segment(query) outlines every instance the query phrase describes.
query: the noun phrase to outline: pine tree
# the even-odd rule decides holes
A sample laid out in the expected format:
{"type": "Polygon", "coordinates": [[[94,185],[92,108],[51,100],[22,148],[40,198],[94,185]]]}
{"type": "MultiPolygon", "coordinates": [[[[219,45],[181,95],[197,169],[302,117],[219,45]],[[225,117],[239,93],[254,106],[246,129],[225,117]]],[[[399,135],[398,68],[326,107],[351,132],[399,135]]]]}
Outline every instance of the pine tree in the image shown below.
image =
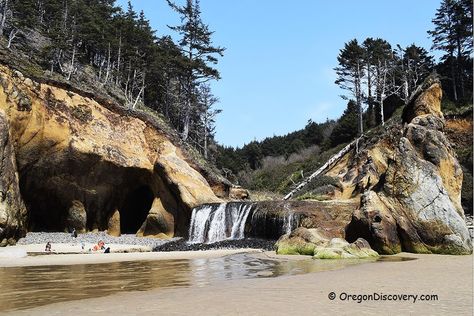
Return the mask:
{"type": "Polygon", "coordinates": [[[387,41],[379,38],[375,39],[369,38],[364,41],[363,45],[365,50],[365,57],[367,73],[367,90],[366,103],[368,104],[367,117],[367,126],[371,127],[380,124],[384,124],[383,113],[383,100],[385,97],[387,85],[387,75],[390,69],[393,58],[391,46],[387,41]]]}
{"type": "Polygon", "coordinates": [[[432,49],[437,49],[445,52],[442,59],[445,63],[449,64],[450,71],[449,76],[451,81],[453,97],[455,101],[464,96],[466,91],[466,76],[463,72],[463,66],[464,60],[472,60],[471,56],[473,47],[472,39],[473,25],[473,15],[472,0],[443,0],[432,22],[435,26],[434,30],[428,31],[429,35],[433,38],[433,44],[432,49]]]}
{"type": "MultiPolygon", "coordinates": [[[[365,53],[364,48],[359,45],[356,39],[354,39],[345,44],[344,48],[340,50],[338,58],[339,66],[335,68],[338,77],[335,83],[339,85],[341,88],[349,91],[351,96],[355,98],[355,103],[357,106],[357,112],[359,119],[358,131],[361,136],[363,133],[363,110],[362,103],[364,95],[362,89],[362,85],[365,74],[365,65],[364,61],[365,53]]],[[[345,96],[340,96],[344,99],[348,99],[351,97],[345,96]]]]}
{"type": "Polygon", "coordinates": [[[344,112],[337,122],[329,138],[330,140],[331,146],[336,146],[340,144],[348,142],[354,139],[357,135],[358,120],[359,120],[357,112],[358,108],[357,103],[350,99],[344,112]]]}
{"type": "Polygon", "coordinates": [[[209,27],[202,22],[199,0],[188,0],[184,6],[179,6],[169,0],[167,0],[170,7],[180,14],[182,23],[183,24],[169,28],[177,32],[181,35],[181,39],[179,43],[182,52],[186,59],[183,67],[185,76],[183,84],[186,96],[183,120],[182,139],[186,141],[188,137],[191,123],[191,118],[196,108],[195,106],[197,99],[195,94],[196,88],[200,83],[214,79],[218,80],[220,77],[218,70],[211,66],[218,63],[216,55],[223,56],[224,48],[213,46],[211,40],[211,36],[214,32],[209,31],[209,27]]]}

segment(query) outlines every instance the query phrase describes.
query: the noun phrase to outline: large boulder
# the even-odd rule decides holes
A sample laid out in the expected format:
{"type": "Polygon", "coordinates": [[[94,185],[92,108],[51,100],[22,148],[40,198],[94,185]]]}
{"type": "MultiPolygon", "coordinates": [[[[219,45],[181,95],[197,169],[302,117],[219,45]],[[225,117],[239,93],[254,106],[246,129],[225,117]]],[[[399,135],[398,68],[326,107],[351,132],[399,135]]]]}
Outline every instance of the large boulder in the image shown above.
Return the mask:
{"type": "Polygon", "coordinates": [[[286,255],[310,255],[317,259],[356,259],[375,258],[379,256],[378,253],[372,250],[368,242],[362,238],[358,238],[354,243],[349,243],[345,240],[341,238],[330,238],[324,235],[324,231],[317,229],[308,229],[303,227],[299,227],[290,233],[282,236],[275,245],[277,254],[286,255]]]}
{"type": "Polygon", "coordinates": [[[299,227],[288,234],[281,236],[275,245],[277,254],[286,255],[313,255],[314,251],[317,246],[322,246],[326,245],[329,241],[326,236],[322,233],[320,229],[308,229],[303,227],[299,227]]]}

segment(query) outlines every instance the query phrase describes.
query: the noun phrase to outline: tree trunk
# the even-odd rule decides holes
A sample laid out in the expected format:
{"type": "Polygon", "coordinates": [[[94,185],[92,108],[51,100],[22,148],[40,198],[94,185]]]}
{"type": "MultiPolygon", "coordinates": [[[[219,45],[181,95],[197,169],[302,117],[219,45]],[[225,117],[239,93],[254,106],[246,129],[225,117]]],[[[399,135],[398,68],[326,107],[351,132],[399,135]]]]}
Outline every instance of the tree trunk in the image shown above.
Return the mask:
{"type": "Polygon", "coordinates": [[[204,128],[204,157],[207,161],[208,157],[208,152],[207,148],[208,146],[207,144],[208,130],[207,126],[208,122],[208,113],[205,113],[204,128]]]}
{"type": "Polygon", "coordinates": [[[464,96],[464,83],[462,70],[461,63],[462,54],[461,51],[461,45],[460,40],[461,39],[457,38],[457,49],[456,68],[459,81],[460,95],[461,98],[465,97],[464,96]]]}
{"type": "Polygon", "coordinates": [[[108,56],[107,61],[106,74],[103,84],[104,86],[108,81],[109,76],[110,74],[110,60],[111,56],[110,51],[111,47],[110,49],[110,41],[108,44],[108,56]]]}
{"type": "Polygon", "coordinates": [[[357,72],[356,85],[355,90],[356,88],[356,101],[358,106],[359,116],[359,134],[362,135],[363,133],[363,112],[361,98],[361,73],[360,69],[359,62],[357,62],[357,72]]]}
{"type": "Polygon", "coordinates": [[[68,11],[67,0],[64,0],[64,6],[63,21],[62,30],[65,34],[66,32],[67,27],[68,11]]]}
{"type": "Polygon", "coordinates": [[[290,199],[293,195],[299,191],[308,184],[315,178],[324,172],[324,171],[333,166],[347,153],[355,146],[359,139],[360,138],[356,138],[358,139],[352,142],[342,149],[336,154],[331,157],[325,164],[312,174],[305,180],[300,183],[297,187],[287,194],[284,198],[284,200],[286,200],[290,199]]]}
{"type": "Polygon", "coordinates": [[[7,15],[8,9],[8,0],[5,0],[3,7],[2,17],[0,23],[0,36],[3,36],[3,32],[6,22],[7,15]]]}
{"type": "Polygon", "coordinates": [[[120,83],[120,76],[121,58],[121,54],[122,38],[120,34],[119,41],[118,55],[117,60],[117,72],[115,84],[118,86],[120,83]]]}
{"type": "Polygon", "coordinates": [[[191,110],[191,100],[190,99],[186,100],[186,104],[187,102],[183,124],[182,140],[185,141],[188,139],[189,133],[190,119],[191,113],[190,108],[191,110]]]}
{"type": "Polygon", "coordinates": [[[13,41],[16,37],[17,33],[18,35],[19,30],[15,28],[14,28],[10,31],[7,47],[8,50],[10,48],[13,41]]]}
{"type": "Polygon", "coordinates": [[[451,53],[451,60],[450,62],[451,66],[451,70],[452,84],[454,100],[457,101],[458,101],[457,88],[456,75],[454,62],[453,61],[454,57],[451,53]]]}
{"type": "Polygon", "coordinates": [[[74,70],[74,66],[76,50],[76,46],[77,45],[73,44],[73,49],[71,61],[69,72],[67,78],[68,82],[71,78],[72,74],[74,70]]]}

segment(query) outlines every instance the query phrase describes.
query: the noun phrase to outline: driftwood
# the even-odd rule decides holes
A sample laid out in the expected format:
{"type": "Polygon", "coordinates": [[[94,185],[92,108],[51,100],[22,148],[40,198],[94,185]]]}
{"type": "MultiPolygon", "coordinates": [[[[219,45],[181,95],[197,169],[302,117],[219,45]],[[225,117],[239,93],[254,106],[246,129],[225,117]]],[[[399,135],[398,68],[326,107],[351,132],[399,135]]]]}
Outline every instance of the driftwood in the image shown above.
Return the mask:
{"type": "Polygon", "coordinates": [[[360,138],[358,138],[346,146],[337,153],[330,158],[325,164],[316,171],[310,175],[307,179],[303,180],[299,185],[286,195],[283,199],[286,200],[290,199],[295,193],[299,191],[309,183],[316,177],[320,175],[322,173],[329,168],[333,166],[347,153],[358,143],[359,139],[360,138]]]}

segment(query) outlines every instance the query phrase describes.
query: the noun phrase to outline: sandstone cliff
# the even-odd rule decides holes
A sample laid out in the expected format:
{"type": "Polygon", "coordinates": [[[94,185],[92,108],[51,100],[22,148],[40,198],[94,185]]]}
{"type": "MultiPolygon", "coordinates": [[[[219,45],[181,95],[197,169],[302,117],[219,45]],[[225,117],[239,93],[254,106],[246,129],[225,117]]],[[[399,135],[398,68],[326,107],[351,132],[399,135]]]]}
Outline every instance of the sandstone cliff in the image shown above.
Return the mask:
{"type": "MultiPolygon", "coordinates": [[[[167,237],[186,234],[191,209],[199,204],[219,201],[208,182],[169,135],[148,120],[138,115],[127,115],[126,110],[105,101],[98,101],[88,94],[49,83],[42,83],[26,77],[21,73],[0,64],[0,212],[0,241],[17,238],[27,230],[51,230],[60,231],[76,227],[79,231],[106,230],[113,234],[130,233],[167,237]]],[[[219,183],[211,183],[217,188],[219,183]]]]}
{"type": "Polygon", "coordinates": [[[359,152],[351,151],[325,174],[338,179],[342,185],[338,197],[360,199],[360,207],[353,212],[351,221],[346,228],[346,238],[350,243],[360,237],[365,238],[375,250],[381,253],[391,254],[403,251],[426,253],[472,254],[472,245],[464,219],[464,214],[461,204],[461,189],[463,174],[454,152],[444,133],[445,122],[440,105],[442,94],[441,86],[436,79],[430,79],[415,93],[410,104],[403,110],[402,123],[393,122],[361,142],[359,152]]]}

